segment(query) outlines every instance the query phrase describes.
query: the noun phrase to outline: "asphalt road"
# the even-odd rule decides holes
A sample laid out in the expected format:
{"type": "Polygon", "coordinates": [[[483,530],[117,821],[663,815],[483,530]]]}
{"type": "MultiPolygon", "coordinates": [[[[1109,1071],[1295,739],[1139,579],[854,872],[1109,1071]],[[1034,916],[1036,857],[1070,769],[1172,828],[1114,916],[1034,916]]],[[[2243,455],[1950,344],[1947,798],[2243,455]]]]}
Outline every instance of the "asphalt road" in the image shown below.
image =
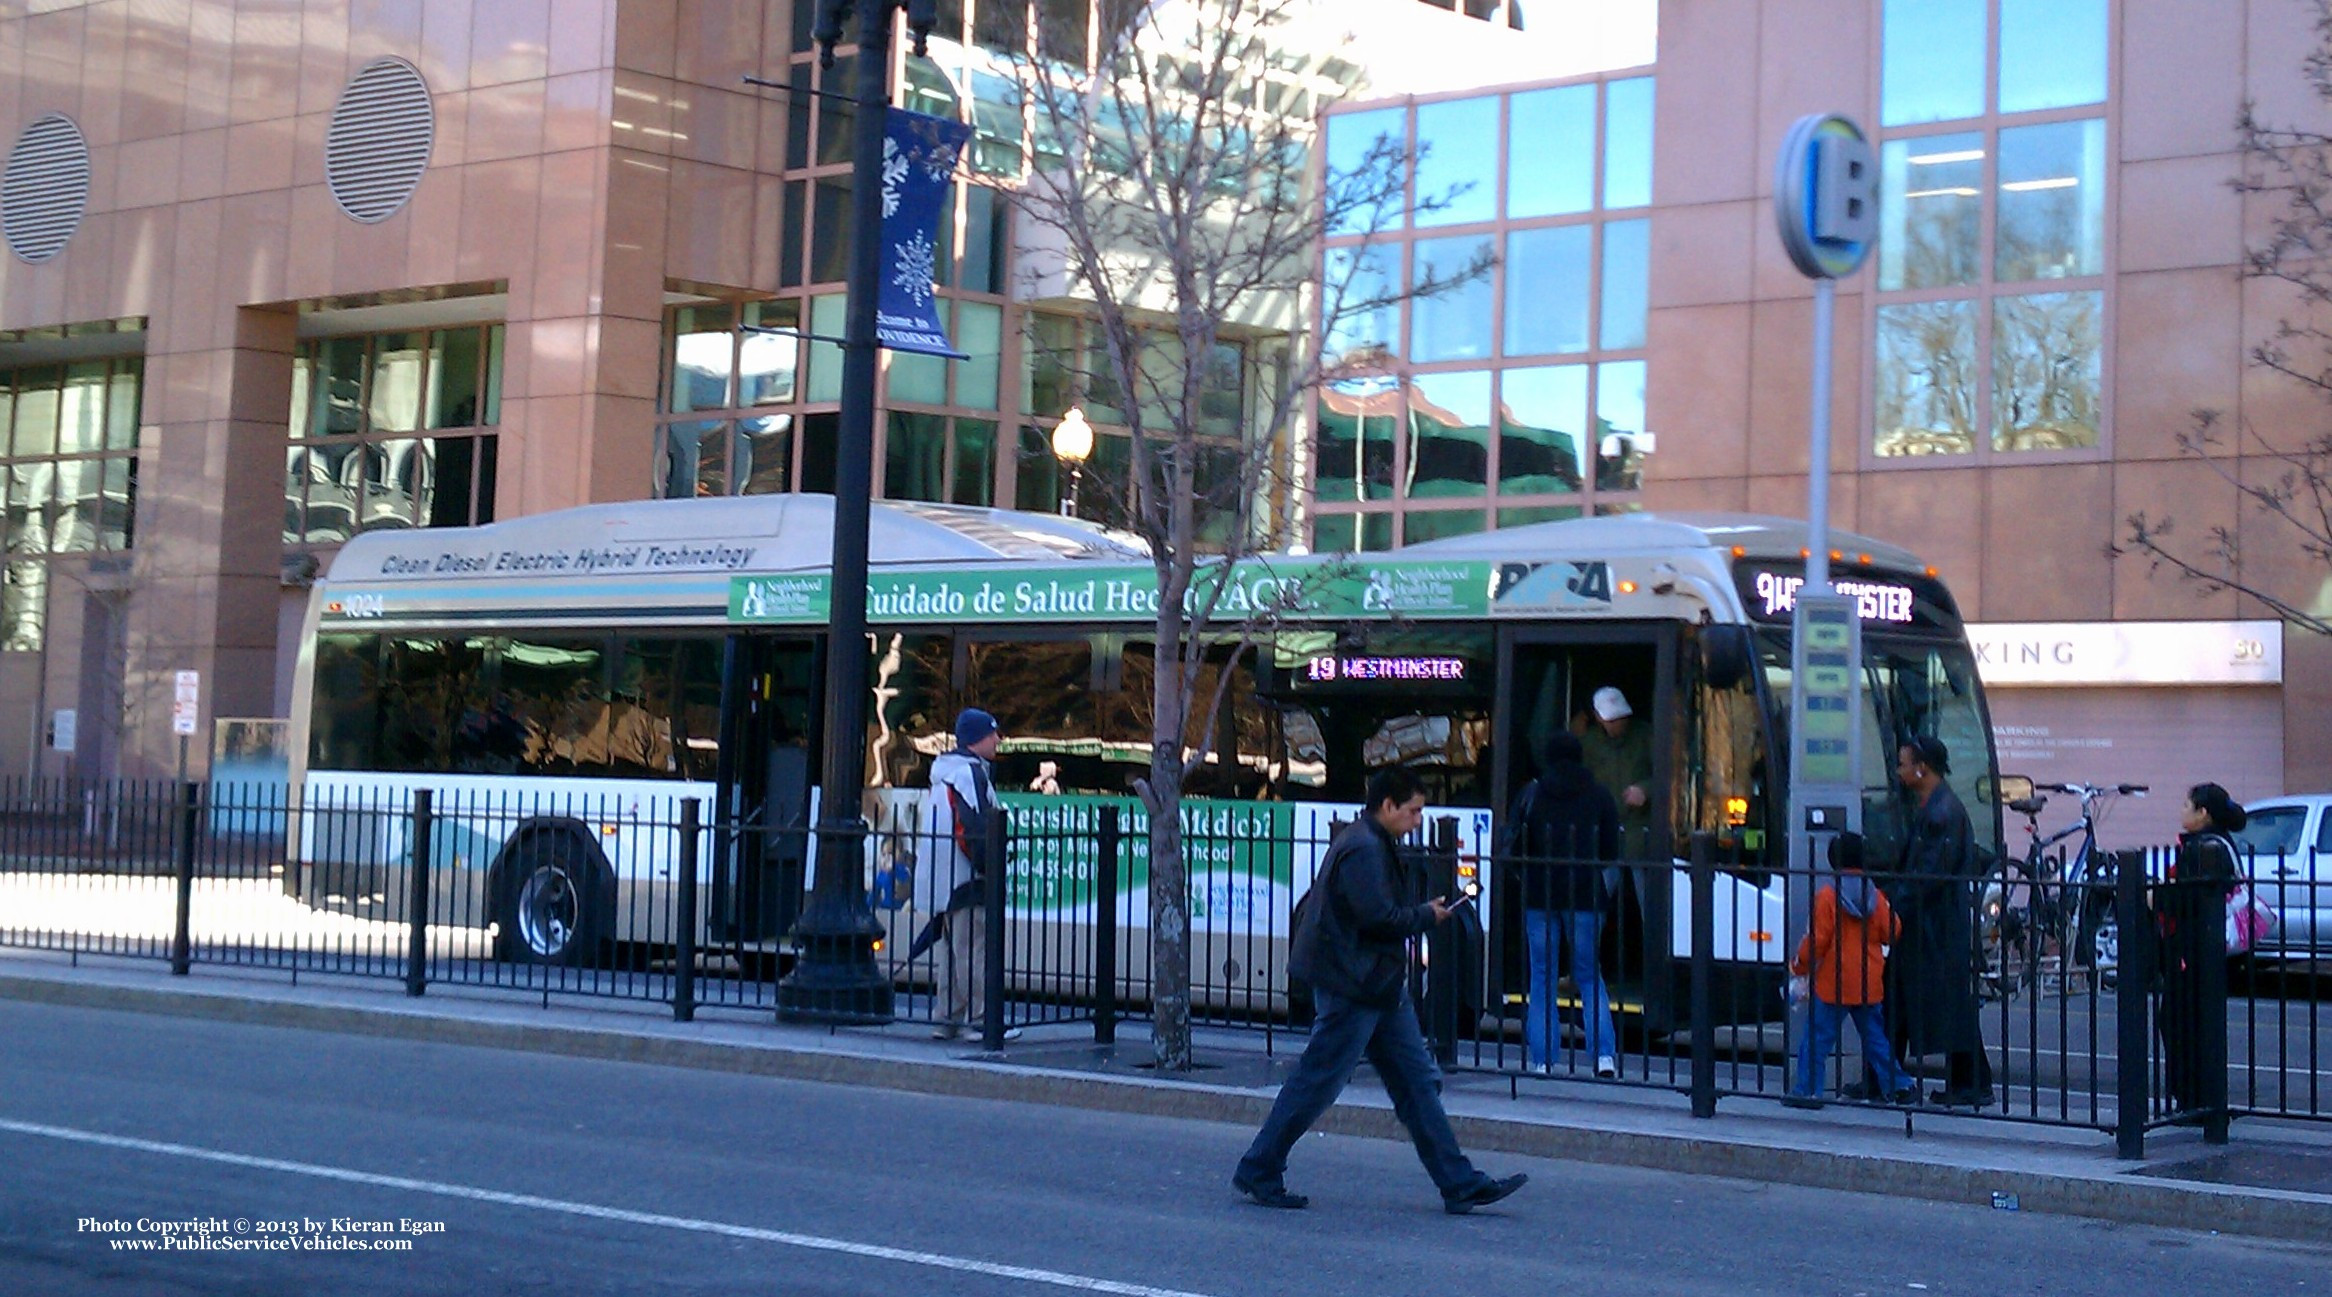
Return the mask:
{"type": "Polygon", "coordinates": [[[1290,1179],[1316,1197],[1310,1212],[1269,1212],[1242,1203],[1224,1181],[1249,1132],[1231,1127],[199,1021],[0,1002],[0,1292],[50,1295],[335,1294],[1038,1294],[1525,1293],[2177,1293],[2216,1289],[2236,1274],[2247,1289],[2299,1293],[2324,1284],[2332,1251],[2191,1233],[1496,1155],[1488,1169],[1530,1171],[1533,1185],[1497,1210],[1450,1219],[1404,1145],[1336,1136],[1306,1141],[1290,1179]],[[292,1222],[302,1239],[379,1242],[356,1222],[420,1222],[407,1251],[144,1251],[113,1246],[164,1237],[149,1222],[216,1221],[210,1240],[263,1239],[258,1222],[292,1222]]]}

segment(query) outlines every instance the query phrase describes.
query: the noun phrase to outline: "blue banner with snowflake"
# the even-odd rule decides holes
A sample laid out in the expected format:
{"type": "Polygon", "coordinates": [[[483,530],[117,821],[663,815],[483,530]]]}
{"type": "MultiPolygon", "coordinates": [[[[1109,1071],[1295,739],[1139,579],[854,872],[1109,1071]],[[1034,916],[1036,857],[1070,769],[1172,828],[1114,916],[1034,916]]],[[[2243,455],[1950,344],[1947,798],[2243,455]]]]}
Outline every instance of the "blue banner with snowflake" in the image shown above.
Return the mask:
{"type": "Polygon", "coordinates": [[[881,179],[882,188],[884,265],[877,301],[877,334],[880,345],[895,350],[968,359],[950,343],[934,290],[940,220],[946,216],[957,157],[973,130],[966,124],[891,107],[887,112],[881,179]]]}

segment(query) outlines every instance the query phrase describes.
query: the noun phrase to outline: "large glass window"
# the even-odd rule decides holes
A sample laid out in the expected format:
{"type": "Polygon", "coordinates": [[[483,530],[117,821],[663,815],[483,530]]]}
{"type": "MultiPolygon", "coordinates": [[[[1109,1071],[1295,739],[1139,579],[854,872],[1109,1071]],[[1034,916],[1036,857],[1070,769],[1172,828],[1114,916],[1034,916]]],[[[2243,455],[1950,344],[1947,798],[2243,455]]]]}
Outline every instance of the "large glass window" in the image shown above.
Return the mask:
{"type": "MultiPolygon", "coordinates": [[[[295,353],[286,465],[284,541],[288,544],[336,544],[363,530],[469,526],[493,520],[504,331],[500,324],[310,339],[295,353]]],[[[700,374],[680,364],[677,346],[669,373],[676,387],[700,391],[700,374]]],[[[693,342],[687,354],[692,362],[702,350],[693,342]]]]}
{"type": "MultiPolygon", "coordinates": [[[[44,647],[52,558],[129,549],[132,545],[143,362],[131,354],[53,364],[0,367],[0,651],[36,651],[44,647]]],[[[119,336],[143,328],[140,320],[94,322],[38,331],[40,342],[65,348],[117,351],[136,342],[119,336]]],[[[30,340],[23,334],[0,335],[7,344],[30,340]]]]}
{"type": "Polygon", "coordinates": [[[1593,224],[1582,223],[1517,230],[1508,235],[1504,270],[1506,286],[1504,355],[1513,356],[1585,352],[1589,342],[1593,224]]]}
{"type": "Polygon", "coordinates": [[[2089,277],[2102,274],[2104,263],[2104,120],[2092,119],[2003,129],[1999,134],[1995,279],[2002,282],[2089,277]]]}
{"type": "Polygon", "coordinates": [[[1403,201],[1365,202],[1362,196],[1375,194],[1381,167],[1400,153],[1406,140],[1405,111],[1397,107],[1331,116],[1326,123],[1325,174],[1325,198],[1328,205],[1329,233],[1364,235],[1400,227],[1403,219],[1403,201]]]}
{"type": "Polygon", "coordinates": [[[1511,97],[1507,182],[1507,215],[1513,219],[1587,212],[1594,207],[1596,87],[1591,83],[1524,92],[1511,97]]]}
{"type": "Polygon", "coordinates": [[[1481,496],[1487,492],[1492,375],[1486,370],[1419,374],[1415,380],[1408,401],[1410,437],[1405,495],[1413,499],[1455,496],[1481,496]]]}
{"type": "Polygon", "coordinates": [[[1652,160],[1654,141],[1654,80],[1644,77],[1608,83],[1606,97],[1603,207],[1614,208],[1645,206],[1651,202],[1652,160]]]}
{"type": "Polygon", "coordinates": [[[1507,370],[1500,375],[1501,399],[1499,413],[1501,490],[1506,494],[1523,495],[1578,492],[1583,488],[1587,414],[1588,367],[1582,364],[1507,370]]]}
{"type": "Polygon", "coordinates": [[[2110,12],[2104,0],[1886,0],[1883,25],[1880,238],[1874,301],[1872,453],[1879,458],[2094,451],[2104,434],[2103,361],[2107,309],[2106,200],[2107,118],[2065,114],[2106,100],[2110,12]]]}
{"type": "Polygon", "coordinates": [[[1491,306],[1494,288],[1487,270],[1494,256],[1492,240],[1486,236],[1465,236],[1418,241],[1414,246],[1414,283],[1443,285],[1442,290],[1412,299],[1410,359],[1417,362],[1486,359],[1491,355],[1491,306]]]}
{"type": "Polygon", "coordinates": [[[1420,227],[1491,221],[1496,215],[1500,100],[1493,96],[1421,105],[1417,111],[1418,156],[1414,183],[1419,203],[1432,209],[1418,211],[1415,220],[1420,227]]]}
{"type": "Polygon", "coordinates": [[[1331,151],[1374,131],[1393,138],[1410,129],[1424,154],[1411,181],[1421,205],[1432,192],[1458,193],[1446,211],[1416,213],[1409,228],[1364,241],[1340,229],[1323,249],[1321,330],[1329,363],[1343,379],[1324,392],[1316,428],[1314,535],[1320,547],[1369,546],[1372,536],[1415,540],[1593,508],[1627,508],[1630,500],[1591,498],[1640,491],[1653,440],[1644,424],[1650,257],[1649,241],[1655,89],[1652,77],[1635,76],[1416,105],[1411,122],[1392,106],[1329,115],[1331,151]],[[1491,235],[1453,235],[1447,225],[1499,216],[1508,227],[1491,235]],[[1486,508],[1455,508],[1441,501],[1485,498],[1486,508]],[[1382,309],[1353,309],[1364,297],[1382,309]]]}

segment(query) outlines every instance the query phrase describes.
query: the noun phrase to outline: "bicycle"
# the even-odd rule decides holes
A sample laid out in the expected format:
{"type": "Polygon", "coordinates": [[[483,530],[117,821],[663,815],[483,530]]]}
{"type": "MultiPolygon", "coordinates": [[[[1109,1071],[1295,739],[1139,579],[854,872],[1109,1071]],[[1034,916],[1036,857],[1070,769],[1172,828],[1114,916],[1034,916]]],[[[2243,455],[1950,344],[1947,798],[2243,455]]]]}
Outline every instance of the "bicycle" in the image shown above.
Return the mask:
{"type": "Polygon", "coordinates": [[[2036,795],[2008,802],[2007,809],[2025,817],[2028,843],[2024,858],[2007,860],[1986,881],[1980,904],[1980,985],[1991,998],[2010,998],[2053,972],[2059,994],[2069,990],[2077,977],[2088,976],[2101,988],[2112,985],[2118,963],[2118,927],[2114,915],[2115,862],[2097,847],[2096,828],[2115,797],[2145,797],[2150,786],[2124,783],[2110,787],[2068,783],[2034,785],[2036,795]],[[2079,797],[2082,811],[2075,824],[2043,836],[2037,819],[2048,803],[2041,791],[2079,797]],[[2069,853],[2052,850],[2075,836],[2080,839],[2069,853]]]}

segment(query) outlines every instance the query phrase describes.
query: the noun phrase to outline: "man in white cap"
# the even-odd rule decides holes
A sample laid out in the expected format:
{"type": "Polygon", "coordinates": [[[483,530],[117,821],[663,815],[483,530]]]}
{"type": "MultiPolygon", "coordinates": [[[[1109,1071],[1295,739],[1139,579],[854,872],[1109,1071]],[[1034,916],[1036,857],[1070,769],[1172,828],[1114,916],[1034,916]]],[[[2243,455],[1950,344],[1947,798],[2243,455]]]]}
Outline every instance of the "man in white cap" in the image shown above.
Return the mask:
{"type": "Polygon", "coordinates": [[[1609,685],[1597,689],[1590,700],[1596,721],[1582,737],[1585,763],[1597,782],[1619,803],[1622,859],[1640,859],[1649,848],[1650,798],[1653,776],[1653,753],[1649,729],[1633,725],[1633,709],[1622,690],[1609,685]]]}

